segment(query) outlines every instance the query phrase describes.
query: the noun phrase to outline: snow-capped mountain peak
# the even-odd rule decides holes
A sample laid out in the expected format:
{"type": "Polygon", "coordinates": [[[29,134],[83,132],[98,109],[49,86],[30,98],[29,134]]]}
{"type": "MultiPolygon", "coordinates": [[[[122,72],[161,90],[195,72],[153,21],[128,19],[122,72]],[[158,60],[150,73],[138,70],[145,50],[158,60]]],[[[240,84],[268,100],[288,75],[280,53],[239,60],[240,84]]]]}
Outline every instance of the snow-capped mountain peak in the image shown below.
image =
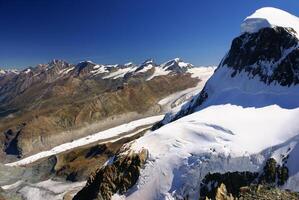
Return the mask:
{"type": "Polygon", "coordinates": [[[0,76],[3,76],[9,74],[19,74],[19,71],[16,69],[7,69],[3,70],[5,69],[0,69],[0,76]]]}
{"type": "Polygon", "coordinates": [[[188,69],[193,67],[193,65],[189,63],[184,62],[184,61],[179,58],[175,58],[173,59],[168,61],[162,64],[161,65],[162,68],[166,71],[173,71],[179,73],[186,72],[187,70],[188,69]]]}
{"type": "Polygon", "coordinates": [[[254,13],[246,18],[241,25],[241,32],[244,33],[244,32],[251,33],[258,32],[260,29],[268,27],[270,28],[275,27],[280,27],[291,28],[295,31],[297,32],[297,36],[298,36],[299,30],[299,18],[285,11],[276,8],[270,7],[265,7],[255,11],[254,13]]]}

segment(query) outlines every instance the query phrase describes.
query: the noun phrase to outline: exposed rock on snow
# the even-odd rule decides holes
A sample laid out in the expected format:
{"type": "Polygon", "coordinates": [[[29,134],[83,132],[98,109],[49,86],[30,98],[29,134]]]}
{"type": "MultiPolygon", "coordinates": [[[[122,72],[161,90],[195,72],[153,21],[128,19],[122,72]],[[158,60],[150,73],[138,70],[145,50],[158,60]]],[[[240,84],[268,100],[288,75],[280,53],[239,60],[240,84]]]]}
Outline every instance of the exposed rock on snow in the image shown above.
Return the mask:
{"type": "Polygon", "coordinates": [[[142,150],[138,153],[131,152],[126,155],[119,155],[115,157],[112,164],[109,164],[100,169],[90,176],[85,187],[79,192],[78,192],[74,198],[74,200],[99,199],[107,200],[111,199],[112,195],[117,192],[120,194],[124,193],[135,184],[138,179],[140,172],[140,168],[143,167],[147,157],[147,150],[142,150]]]}

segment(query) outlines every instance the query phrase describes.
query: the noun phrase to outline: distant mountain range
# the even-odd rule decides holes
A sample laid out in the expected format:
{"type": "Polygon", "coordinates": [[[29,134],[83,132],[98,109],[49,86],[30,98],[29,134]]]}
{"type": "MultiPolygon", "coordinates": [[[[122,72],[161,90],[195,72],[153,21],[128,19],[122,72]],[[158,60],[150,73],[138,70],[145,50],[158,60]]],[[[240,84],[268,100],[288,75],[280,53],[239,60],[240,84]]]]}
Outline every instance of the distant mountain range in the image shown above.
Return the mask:
{"type": "MultiPolygon", "coordinates": [[[[74,65],[61,60],[54,60],[47,64],[42,64],[19,71],[15,70],[1,70],[0,77],[0,128],[3,153],[2,158],[6,159],[8,155],[14,155],[10,158],[25,156],[86,135],[101,130],[133,120],[162,113],[166,111],[164,107],[158,103],[161,99],[179,91],[183,91],[189,88],[196,88],[200,80],[202,68],[195,67],[191,64],[177,58],[158,65],[151,59],[147,60],[140,65],[136,65],[132,63],[109,65],[98,64],[91,61],[84,61],[74,65]],[[92,130],[83,129],[92,125],[92,130]],[[72,130],[71,134],[67,133],[72,130]]],[[[214,68],[210,67],[209,73],[212,74],[214,68]]]]}

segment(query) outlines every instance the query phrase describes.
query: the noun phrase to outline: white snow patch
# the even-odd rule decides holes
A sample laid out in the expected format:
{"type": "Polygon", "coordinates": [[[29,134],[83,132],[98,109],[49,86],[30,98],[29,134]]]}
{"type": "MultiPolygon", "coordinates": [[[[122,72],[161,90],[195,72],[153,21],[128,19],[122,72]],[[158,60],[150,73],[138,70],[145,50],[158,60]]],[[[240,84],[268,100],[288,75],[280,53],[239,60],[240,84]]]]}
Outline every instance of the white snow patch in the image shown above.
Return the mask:
{"type": "Polygon", "coordinates": [[[109,64],[105,66],[108,68],[115,68],[119,66],[119,64],[109,64]]]}
{"type": "Polygon", "coordinates": [[[177,64],[181,67],[186,67],[190,66],[190,63],[180,62],[177,64]]]}
{"type": "Polygon", "coordinates": [[[127,62],[129,63],[125,63],[124,66],[129,66],[134,64],[131,62],[127,62]]]}
{"type": "Polygon", "coordinates": [[[23,72],[26,74],[27,74],[32,71],[31,70],[30,68],[27,69],[23,72]]]}
{"type": "Polygon", "coordinates": [[[206,80],[211,77],[211,76],[214,72],[216,68],[216,66],[206,66],[208,67],[203,66],[201,67],[197,67],[189,68],[187,71],[187,72],[192,74],[191,77],[194,78],[198,78],[204,80],[206,80]]]}
{"type": "Polygon", "coordinates": [[[170,73],[170,71],[167,71],[160,67],[155,67],[154,73],[148,78],[147,79],[148,82],[150,80],[157,76],[162,76],[166,75],[170,73]]]}
{"type": "Polygon", "coordinates": [[[154,67],[152,64],[149,64],[145,66],[140,70],[136,72],[138,73],[144,73],[148,71],[149,70],[154,67]]]}
{"type": "Polygon", "coordinates": [[[92,68],[94,69],[90,72],[94,75],[96,75],[104,73],[108,73],[109,72],[104,65],[96,65],[92,68]]]}
{"type": "Polygon", "coordinates": [[[74,67],[69,67],[71,68],[66,68],[60,71],[59,74],[67,74],[76,68],[74,67]]]}
{"type": "Polygon", "coordinates": [[[106,76],[103,77],[103,79],[113,78],[114,79],[120,78],[126,76],[124,75],[130,72],[134,72],[136,69],[136,67],[127,67],[125,68],[118,68],[117,71],[111,73],[106,76]]]}

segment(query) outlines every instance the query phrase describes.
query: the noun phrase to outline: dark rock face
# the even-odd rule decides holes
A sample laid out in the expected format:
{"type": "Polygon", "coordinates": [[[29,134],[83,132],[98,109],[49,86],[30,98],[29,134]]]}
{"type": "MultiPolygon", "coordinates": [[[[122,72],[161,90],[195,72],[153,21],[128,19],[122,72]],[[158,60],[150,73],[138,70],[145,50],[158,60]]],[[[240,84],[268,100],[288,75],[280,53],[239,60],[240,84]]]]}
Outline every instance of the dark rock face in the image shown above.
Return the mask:
{"type": "Polygon", "coordinates": [[[294,35],[294,30],[280,27],[275,27],[273,28],[265,28],[260,30],[259,32],[250,34],[246,33],[234,39],[232,43],[230,51],[223,61],[222,66],[226,65],[227,67],[235,69],[231,76],[233,77],[242,71],[244,71],[253,76],[259,75],[260,80],[267,84],[277,81],[281,86],[288,86],[299,83],[299,59],[297,59],[299,54],[298,40],[294,35]]]}
{"type": "Polygon", "coordinates": [[[215,199],[216,194],[217,192],[217,188],[219,188],[223,182],[223,184],[225,184],[227,192],[233,195],[234,196],[238,196],[240,187],[246,186],[251,184],[258,176],[258,173],[246,172],[228,172],[223,174],[217,173],[210,174],[210,173],[206,175],[201,184],[200,194],[201,198],[201,199],[205,199],[205,197],[215,199]]]}
{"type": "MultiPolygon", "coordinates": [[[[200,192],[201,199],[205,199],[206,197],[210,199],[217,199],[218,190],[223,191],[230,200],[232,198],[229,194],[240,199],[255,199],[253,198],[260,191],[256,190],[252,190],[257,184],[262,185],[258,187],[268,188],[266,189],[270,193],[275,190],[280,191],[275,187],[281,186],[287,181],[288,177],[288,168],[285,166],[279,166],[274,158],[269,158],[266,162],[262,172],[261,173],[245,172],[229,172],[222,174],[219,173],[207,174],[203,180],[202,180],[200,192]],[[225,185],[225,191],[224,187],[225,185]]],[[[267,199],[267,196],[260,196],[267,199]]],[[[283,194],[283,192],[280,193],[283,194]]]]}
{"type": "MultiPolygon", "coordinates": [[[[238,196],[234,196],[230,193],[227,190],[225,184],[222,183],[217,189],[216,195],[214,199],[217,200],[298,200],[299,196],[299,194],[298,193],[280,189],[264,185],[253,185],[242,187],[240,189],[240,193],[238,196]]],[[[211,199],[207,197],[206,200],[207,200],[211,199]]]]}
{"type": "Polygon", "coordinates": [[[269,159],[268,159],[264,167],[263,172],[263,173],[259,179],[259,182],[264,183],[270,184],[272,185],[276,185],[276,184],[280,186],[284,184],[287,180],[289,176],[288,172],[288,168],[284,165],[281,166],[277,164],[276,160],[272,158],[271,158],[269,159]]]}
{"type": "Polygon", "coordinates": [[[25,127],[26,124],[21,124],[23,125],[18,126],[16,130],[14,130],[10,129],[5,132],[4,133],[5,136],[4,151],[7,155],[13,155],[19,157],[21,157],[22,151],[20,147],[18,145],[18,141],[20,133],[23,127],[25,127]]]}
{"type": "Polygon", "coordinates": [[[144,164],[147,158],[147,152],[148,151],[144,150],[139,153],[130,152],[125,155],[119,155],[115,157],[112,164],[103,167],[98,170],[94,174],[90,176],[85,187],[75,195],[74,200],[87,200],[102,199],[106,200],[110,199],[113,194],[117,192],[123,194],[137,182],[140,173],[140,169],[144,164]]]}

